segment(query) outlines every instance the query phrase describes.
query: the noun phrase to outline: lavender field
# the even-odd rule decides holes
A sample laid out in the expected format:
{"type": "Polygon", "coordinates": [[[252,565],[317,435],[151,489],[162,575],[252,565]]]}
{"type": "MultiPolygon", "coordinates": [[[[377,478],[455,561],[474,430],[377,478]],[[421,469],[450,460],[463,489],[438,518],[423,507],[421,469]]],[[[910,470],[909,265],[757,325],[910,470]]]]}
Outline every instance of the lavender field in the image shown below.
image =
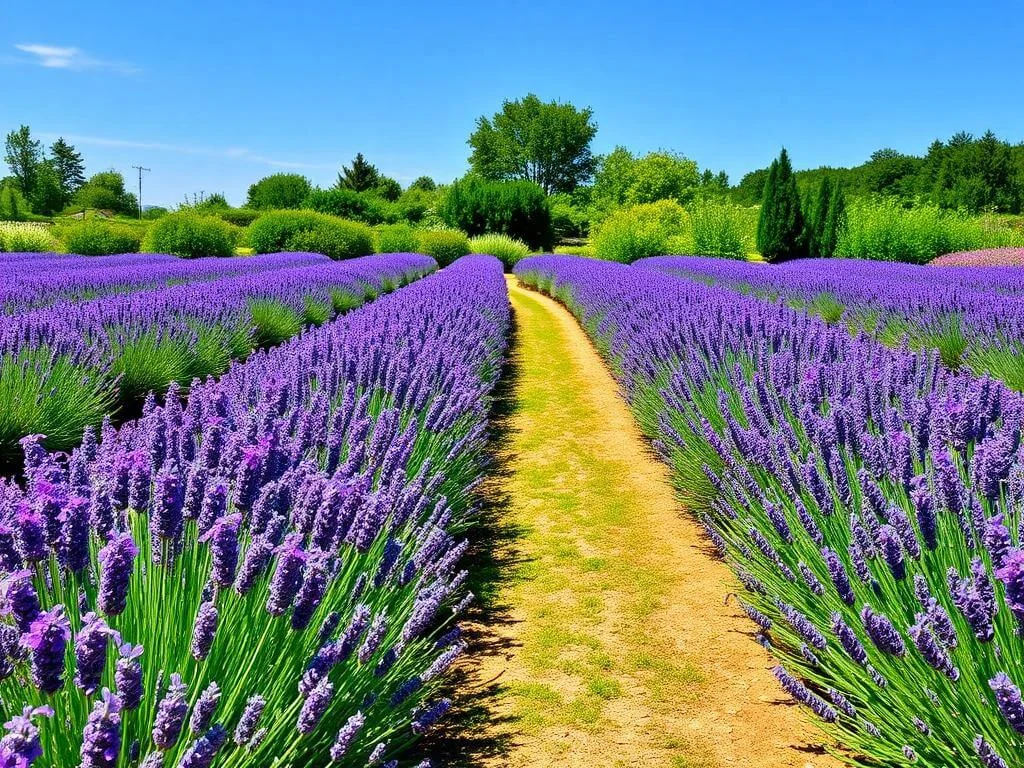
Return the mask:
{"type": "MultiPolygon", "coordinates": [[[[187,261],[168,256],[3,256],[5,310],[0,319],[0,570],[0,701],[6,721],[0,765],[20,766],[420,766],[445,764],[471,729],[465,706],[482,644],[495,618],[492,596],[476,608],[471,583],[490,591],[506,577],[486,573],[479,550],[496,546],[493,491],[500,469],[499,387],[529,375],[553,396],[561,377],[549,365],[570,354],[524,301],[546,293],[571,313],[564,321],[598,352],[639,429],[666,467],[683,517],[699,522],[692,568],[729,567],[733,584],[699,581],[704,613],[664,632],[702,632],[736,600],[750,638],[729,639],[765,655],[755,684],[801,705],[816,731],[778,725],[791,740],[812,740],[818,764],[1014,767],[1024,761],[1024,482],[1021,277],[1012,267],[929,267],[818,259],[771,265],[682,256],[655,257],[627,265],[568,256],[528,256],[507,276],[494,256],[467,255],[441,268],[428,256],[402,252],[335,261],[307,252],[187,261]],[[546,350],[533,359],[522,332],[546,350]],[[471,610],[473,631],[459,624],[471,610]]],[[[598,714],[578,736],[578,749],[613,737],[613,716],[598,714]]],[[[734,646],[711,643],[702,651],[705,664],[737,673],[734,646]]],[[[667,729],[672,709],[702,706],[679,691],[661,702],[655,720],[667,729]]],[[[609,655],[595,702],[618,699],[615,659],[609,655]]],[[[510,407],[549,421],[556,413],[524,391],[510,407]]],[[[544,733],[522,725],[520,750],[539,760],[544,733]]],[[[533,474],[507,486],[524,503],[547,478],[533,474]]],[[[729,715],[763,741],[765,715],[729,715]]],[[[580,478],[600,456],[580,453],[566,459],[580,478]]],[[[629,570],[632,579],[670,578],[666,571],[629,570]]],[[[456,764],[502,765],[500,753],[456,764]]],[[[546,667],[534,659],[521,674],[543,677],[546,667]]],[[[642,519],[643,501],[617,513],[642,519]]],[[[659,599],[676,621],[671,592],[659,599]]],[[[476,706],[501,707],[489,693],[476,706]]],[[[592,555],[587,569],[609,568],[592,555]]]]}

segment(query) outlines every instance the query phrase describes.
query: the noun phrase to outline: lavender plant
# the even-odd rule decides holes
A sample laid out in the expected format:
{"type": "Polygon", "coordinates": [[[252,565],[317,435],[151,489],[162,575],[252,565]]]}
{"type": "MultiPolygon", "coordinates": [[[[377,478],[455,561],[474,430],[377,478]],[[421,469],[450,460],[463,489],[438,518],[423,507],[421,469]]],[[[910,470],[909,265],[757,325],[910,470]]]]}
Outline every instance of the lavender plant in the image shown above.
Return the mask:
{"type": "Polygon", "coordinates": [[[681,497],[742,583],[742,605],[781,664],[775,673],[784,689],[818,716],[821,726],[844,747],[843,758],[862,765],[995,766],[1020,764],[1024,757],[1024,706],[1021,702],[1024,612],[1024,455],[1021,444],[1024,398],[996,381],[944,367],[936,353],[894,349],[779,304],[741,297],[731,291],[645,269],[548,256],[524,260],[516,269],[523,280],[561,298],[576,313],[610,361],[643,427],[670,466],[681,497]]]}
{"type": "Polygon", "coordinates": [[[475,487],[481,472],[489,394],[499,374],[510,317],[501,264],[491,257],[474,256],[270,351],[260,351],[219,379],[196,384],[183,400],[173,388],[162,407],[150,397],[140,419],[87,436],[69,455],[46,452],[35,435],[25,439],[25,484],[0,483],[0,539],[4,616],[0,626],[0,703],[8,731],[0,741],[0,764],[21,766],[229,766],[391,765],[448,710],[438,686],[463,645],[453,621],[468,599],[459,565],[475,487]]]}

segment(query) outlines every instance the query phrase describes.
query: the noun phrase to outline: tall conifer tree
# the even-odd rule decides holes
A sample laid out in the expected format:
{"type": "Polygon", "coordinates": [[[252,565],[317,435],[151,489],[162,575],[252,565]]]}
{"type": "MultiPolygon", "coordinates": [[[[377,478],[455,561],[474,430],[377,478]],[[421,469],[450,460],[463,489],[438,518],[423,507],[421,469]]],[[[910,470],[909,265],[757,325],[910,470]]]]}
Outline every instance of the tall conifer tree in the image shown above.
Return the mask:
{"type": "Polygon", "coordinates": [[[806,255],[803,218],[798,190],[787,151],[783,149],[770,168],[764,189],[757,234],[757,247],[766,260],[774,262],[806,255]]]}

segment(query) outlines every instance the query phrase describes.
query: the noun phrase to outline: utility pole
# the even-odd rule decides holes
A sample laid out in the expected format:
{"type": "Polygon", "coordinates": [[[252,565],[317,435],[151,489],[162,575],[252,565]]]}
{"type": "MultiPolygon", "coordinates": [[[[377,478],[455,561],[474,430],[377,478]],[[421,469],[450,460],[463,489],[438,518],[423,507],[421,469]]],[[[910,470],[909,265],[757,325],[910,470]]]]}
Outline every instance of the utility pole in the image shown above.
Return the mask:
{"type": "Polygon", "coordinates": [[[152,170],[145,167],[134,165],[133,168],[137,169],[138,173],[138,204],[139,218],[142,219],[143,214],[142,191],[142,175],[144,171],[148,172],[152,170]]]}

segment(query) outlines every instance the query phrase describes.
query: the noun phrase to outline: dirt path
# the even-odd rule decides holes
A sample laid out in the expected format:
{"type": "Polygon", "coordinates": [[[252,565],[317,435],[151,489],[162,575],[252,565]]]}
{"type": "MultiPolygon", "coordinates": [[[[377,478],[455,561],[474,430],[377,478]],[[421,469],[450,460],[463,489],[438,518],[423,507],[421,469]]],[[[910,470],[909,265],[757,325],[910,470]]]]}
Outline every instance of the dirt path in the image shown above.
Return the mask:
{"type": "Polygon", "coordinates": [[[650,453],[604,365],[573,317],[555,302],[509,281],[517,328],[518,376],[514,387],[517,410],[510,418],[507,470],[498,489],[509,499],[507,513],[522,531],[516,545],[519,563],[513,578],[498,587],[497,601],[512,607],[506,621],[489,629],[491,650],[470,669],[469,688],[497,687],[490,720],[476,736],[503,746],[473,763],[488,766],[664,766],[672,768],[719,766],[830,768],[839,764],[807,744],[820,736],[775,684],[769,656],[750,637],[751,625],[726,598],[733,584],[729,569],[709,556],[697,527],[679,513],[664,467],[650,453]]]}

